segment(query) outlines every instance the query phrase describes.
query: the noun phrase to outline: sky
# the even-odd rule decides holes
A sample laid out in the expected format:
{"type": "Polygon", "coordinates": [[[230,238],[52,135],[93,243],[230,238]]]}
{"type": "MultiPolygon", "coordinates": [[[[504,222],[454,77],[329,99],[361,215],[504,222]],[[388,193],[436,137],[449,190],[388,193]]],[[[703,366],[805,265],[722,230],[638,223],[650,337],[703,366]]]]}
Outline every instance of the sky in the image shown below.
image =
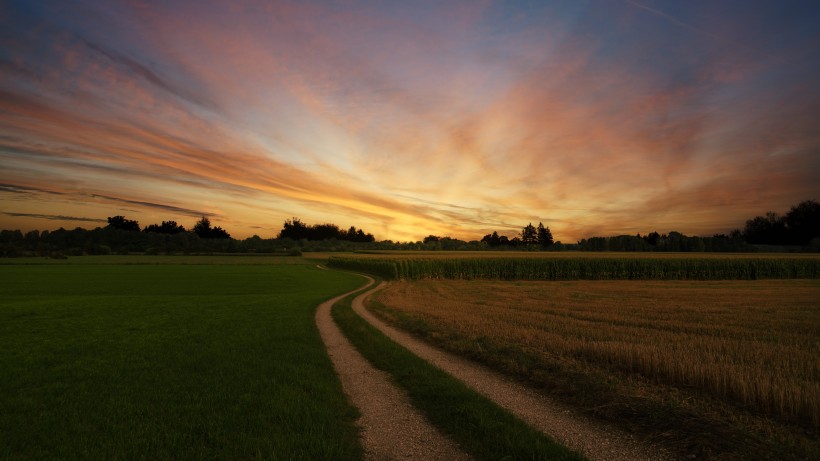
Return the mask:
{"type": "Polygon", "coordinates": [[[801,201],[820,198],[820,2],[731,0],[381,1],[28,1],[0,1],[0,228],[26,230],[105,226],[107,217],[121,215],[147,225],[172,219],[189,228],[203,215],[238,238],[275,236],[286,219],[360,227],[380,240],[416,241],[430,234],[472,240],[494,231],[512,237],[527,224],[542,222],[565,244],[592,236],[678,231],[691,236],[727,233],[766,211],[784,213],[801,201]]]}

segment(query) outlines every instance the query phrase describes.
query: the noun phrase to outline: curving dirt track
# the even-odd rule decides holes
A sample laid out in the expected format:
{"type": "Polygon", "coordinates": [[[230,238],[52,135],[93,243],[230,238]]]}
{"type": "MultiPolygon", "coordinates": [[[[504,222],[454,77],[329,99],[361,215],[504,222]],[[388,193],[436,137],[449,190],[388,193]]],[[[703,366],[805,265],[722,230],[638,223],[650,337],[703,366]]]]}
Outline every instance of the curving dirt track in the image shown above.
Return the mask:
{"type": "MultiPolygon", "coordinates": [[[[391,383],[389,375],[371,366],[355,349],[343,335],[332,319],[330,311],[333,304],[348,294],[344,294],[323,303],[316,310],[315,321],[343,387],[352,404],[359,409],[361,416],[358,422],[362,430],[362,442],[367,460],[467,460],[471,458],[462,451],[457,444],[443,435],[433,426],[413,407],[404,393],[391,383]]],[[[361,304],[363,297],[369,294],[371,290],[358,296],[353,302],[361,304]]],[[[368,286],[374,284],[373,279],[368,277],[368,286]]]]}
{"type": "Polygon", "coordinates": [[[370,313],[364,306],[365,297],[381,288],[385,281],[378,287],[370,290],[353,300],[354,311],[393,340],[422,358],[462,381],[539,430],[570,448],[579,452],[591,460],[619,460],[624,461],[653,460],[662,461],[675,459],[671,454],[660,448],[642,444],[626,433],[591,420],[515,381],[489,369],[433,347],[387,324],[370,313]]]}

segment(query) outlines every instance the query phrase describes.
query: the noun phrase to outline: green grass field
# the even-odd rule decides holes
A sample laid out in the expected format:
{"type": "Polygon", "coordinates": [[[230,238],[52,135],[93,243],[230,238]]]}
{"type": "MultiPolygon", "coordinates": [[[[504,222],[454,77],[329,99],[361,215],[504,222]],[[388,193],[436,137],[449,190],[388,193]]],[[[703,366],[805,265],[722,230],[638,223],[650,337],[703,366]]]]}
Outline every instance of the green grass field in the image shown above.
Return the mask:
{"type": "Polygon", "coordinates": [[[104,258],[71,258],[68,264],[0,264],[0,459],[358,459],[362,454],[353,422],[357,413],[346,401],[313,321],[314,308],[323,300],[361,285],[363,279],[349,274],[316,269],[298,258],[286,260],[297,264],[258,264],[263,259],[232,257],[230,266],[203,258],[189,261],[160,257],[111,257],[107,264],[104,258]]]}

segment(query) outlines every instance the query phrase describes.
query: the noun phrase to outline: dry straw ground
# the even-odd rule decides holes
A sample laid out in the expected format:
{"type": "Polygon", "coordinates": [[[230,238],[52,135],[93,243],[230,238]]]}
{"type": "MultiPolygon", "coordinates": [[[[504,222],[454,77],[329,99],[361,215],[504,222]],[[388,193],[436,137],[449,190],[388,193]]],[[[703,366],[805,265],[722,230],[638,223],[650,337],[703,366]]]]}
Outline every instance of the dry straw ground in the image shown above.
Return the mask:
{"type": "Polygon", "coordinates": [[[395,281],[377,298],[395,318],[399,317],[434,341],[482,357],[481,349],[494,349],[507,370],[527,374],[535,370],[560,369],[632,383],[632,391],[688,408],[714,408],[716,402],[736,414],[750,415],[757,427],[762,419],[769,430],[796,428],[810,436],[820,430],[820,282],[816,280],[697,281],[594,281],[520,282],[445,280],[395,281]]]}

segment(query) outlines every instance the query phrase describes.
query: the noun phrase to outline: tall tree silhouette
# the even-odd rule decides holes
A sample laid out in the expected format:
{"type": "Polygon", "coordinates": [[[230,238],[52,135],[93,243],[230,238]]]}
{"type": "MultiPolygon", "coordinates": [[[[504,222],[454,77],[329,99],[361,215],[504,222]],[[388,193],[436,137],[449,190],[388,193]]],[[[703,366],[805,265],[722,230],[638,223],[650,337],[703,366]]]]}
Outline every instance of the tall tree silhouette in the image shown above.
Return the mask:
{"type": "Polygon", "coordinates": [[[807,200],[792,207],[788,213],[784,216],[784,219],[789,237],[789,243],[797,245],[807,245],[814,237],[820,237],[820,203],[813,200],[807,200]]]}
{"type": "Polygon", "coordinates": [[[230,234],[220,227],[212,227],[209,219],[203,216],[193,227],[193,232],[201,238],[220,239],[226,239],[230,238],[230,234]]]}
{"type": "Polygon", "coordinates": [[[546,248],[550,246],[554,243],[553,237],[549,228],[544,226],[540,221],[537,228],[537,239],[538,243],[541,247],[546,248]]]}
{"type": "Polygon", "coordinates": [[[109,228],[124,230],[131,231],[140,231],[140,227],[137,221],[133,220],[129,220],[122,216],[116,216],[107,218],[109,228]]]}
{"type": "Polygon", "coordinates": [[[185,228],[182,226],[177,224],[176,221],[170,220],[172,221],[163,221],[161,225],[153,224],[145,227],[144,232],[149,232],[165,234],[179,234],[177,233],[185,232],[185,228]]]}
{"type": "Polygon", "coordinates": [[[538,243],[536,228],[530,223],[523,228],[521,235],[521,240],[524,245],[532,245],[538,243]]]}

